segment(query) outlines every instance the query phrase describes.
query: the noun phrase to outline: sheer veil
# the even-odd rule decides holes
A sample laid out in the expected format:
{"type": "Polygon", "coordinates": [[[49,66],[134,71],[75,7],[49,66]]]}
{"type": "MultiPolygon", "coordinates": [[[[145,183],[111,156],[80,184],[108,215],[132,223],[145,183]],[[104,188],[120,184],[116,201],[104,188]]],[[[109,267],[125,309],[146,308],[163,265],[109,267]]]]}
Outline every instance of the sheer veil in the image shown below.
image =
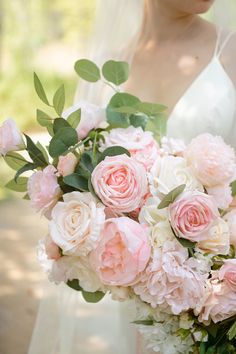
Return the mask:
{"type": "MultiPolygon", "coordinates": [[[[135,343],[127,346],[126,337],[135,337],[130,325],[119,319],[123,311],[127,312],[127,309],[110,300],[108,295],[99,305],[86,305],[77,292],[63,285],[58,286],[51,284],[45,279],[44,290],[44,295],[39,308],[38,315],[29,349],[28,354],[74,354],[79,353],[84,354],[94,352],[104,354],[135,354],[135,343]],[[120,328],[125,335],[121,335],[120,328]]],[[[97,13],[94,25],[94,29],[87,57],[101,65],[108,59],[125,60],[131,63],[134,52],[142,26],[144,10],[144,0],[97,0],[97,13]]],[[[216,0],[210,12],[206,15],[208,19],[216,24],[218,28],[224,28],[223,36],[218,39],[219,48],[225,44],[225,68],[236,87],[236,67],[235,63],[236,47],[236,34],[229,32],[236,28],[236,5],[235,0],[216,0]]],[[[74,101],[87,100],[94,103],[105,105],[112,93],[109,88],[102,83],[91,84],[81,80],[78,86],[74,101]]]]}

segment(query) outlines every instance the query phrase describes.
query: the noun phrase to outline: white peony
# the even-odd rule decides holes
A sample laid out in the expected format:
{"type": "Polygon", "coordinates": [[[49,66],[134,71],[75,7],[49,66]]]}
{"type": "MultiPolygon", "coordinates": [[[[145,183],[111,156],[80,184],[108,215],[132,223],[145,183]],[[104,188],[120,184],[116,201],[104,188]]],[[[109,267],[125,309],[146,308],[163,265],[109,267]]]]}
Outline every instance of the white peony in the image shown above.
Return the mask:
{"type": "Polygon", "coordinates": [[[163,158],[157,159],[151,170],[149,175],[150,189],[152,195],[156,196],[166,194],[175,188],[182,184],[186,184],[186,190],[189,191],[198,190],[203,192],[203,187],[199,181],[195,178],[187,164],[185,159],[181,157],[169,156],[164,156],[163,158]]]}
{"type": "Polygon", "coordinates": [[[165,153],[169,155],[171,155],[182,156],[186,148],[186,145],[183,140],[179,139],[176,139],[168,137],[163,137],[161,141],[161,150],[165,153]]]}
{"type": "Polygon", "coordinates": [[[99,238],[101,229],[105,220],[104,206],[93,197],[91,193],[72,192],[64,195],[63,197],[64,201],[57,203],[52,212],[52,219],[49,225],[51,238],[62,250],[64,255],[86,256],[92,250],[96,247],[98,239],[99,238]]]}

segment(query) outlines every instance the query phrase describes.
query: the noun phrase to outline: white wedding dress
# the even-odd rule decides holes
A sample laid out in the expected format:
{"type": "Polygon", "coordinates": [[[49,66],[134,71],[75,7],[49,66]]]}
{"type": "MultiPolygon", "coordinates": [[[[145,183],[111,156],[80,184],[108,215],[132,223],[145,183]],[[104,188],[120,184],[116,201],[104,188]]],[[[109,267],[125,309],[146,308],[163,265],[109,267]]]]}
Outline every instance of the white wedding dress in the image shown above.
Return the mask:
{"type": "MultiPolygon", "coordinates": [[[[120,303],[112,301],[108,296],[98,305],[86,304],[77,292],[70,289],[63,285],[57,287],[53,285],[46,285],[45,294],[45,300],[42,302],[31,343],[28,354],[89,354],[93,353],[102,354],[143,354],[148,352],[142,348],[141,339],[131,322],[135,316],[131,303],[120,303]]],[[[187,142],[197,135],[204,132],[220,135],[229,143],[236,148],[236,94],[234,78],[230,76],[230,67],[224,67],[221,58],[230,56],[232,66],[236,60],[236,43],[234,33],[226,34],[220,29],[214,54],[209,63],[194,80],[176,104],[169,117],[167,133],[170,137],[183,139],[187,142]],[[235,50],[231,51],[232,46],[235,50]]]]}

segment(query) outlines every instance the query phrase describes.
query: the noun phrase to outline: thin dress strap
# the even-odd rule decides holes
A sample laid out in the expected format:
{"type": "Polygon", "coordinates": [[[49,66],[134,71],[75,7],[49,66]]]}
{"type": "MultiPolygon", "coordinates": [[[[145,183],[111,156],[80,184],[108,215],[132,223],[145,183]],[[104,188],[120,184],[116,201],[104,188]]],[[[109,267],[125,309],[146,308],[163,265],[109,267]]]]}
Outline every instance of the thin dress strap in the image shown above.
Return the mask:
{"type": "Polygon", "coordinates": [[[220,41],[222,34],[222,30],[220,30],[217,40],[217,42],[215,51],[215,55],[219,58],[221,55],[224,49],[232,36],[235,32],[234,30],[229,32],[224,39],[221,45],[220,46],[220,41]]]}

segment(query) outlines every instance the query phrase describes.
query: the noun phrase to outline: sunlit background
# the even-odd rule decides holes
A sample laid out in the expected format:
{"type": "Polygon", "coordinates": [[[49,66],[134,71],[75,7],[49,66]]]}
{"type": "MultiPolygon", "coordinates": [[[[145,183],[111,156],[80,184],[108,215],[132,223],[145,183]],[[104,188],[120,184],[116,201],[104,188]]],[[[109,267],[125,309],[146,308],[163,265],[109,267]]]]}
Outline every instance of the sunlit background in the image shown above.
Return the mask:
{"type": "MultiPolygon", "coordinates": [[[[43,107],[34,91],[33,84],[33,74],[35,70],[46,87],[49,98],[62,82],[66,85],[66,105],[72,104],[77,82],[77,77],[73,69],[74,61],[85,56],[92,27],[95,10],[95,0],[0,0],[0,124],[7,118],[14,118],[21,130],[28,133],[33,137],[44,130],[36,124],[36,108],[43,107]]],[[[0,164],[0,235],[1,239],[0,256],[1,263],[0,274],[0,354],[26,354],[41,294],[40,282],[44,277],[37,263],[36,256],[36,245],[38,239],[44,237],[47,228],[44,220],[32,212],[27,201],[20,200],[18,195],[9,192],[2,187],[14,174],[1,159],[0,164]]]]}

